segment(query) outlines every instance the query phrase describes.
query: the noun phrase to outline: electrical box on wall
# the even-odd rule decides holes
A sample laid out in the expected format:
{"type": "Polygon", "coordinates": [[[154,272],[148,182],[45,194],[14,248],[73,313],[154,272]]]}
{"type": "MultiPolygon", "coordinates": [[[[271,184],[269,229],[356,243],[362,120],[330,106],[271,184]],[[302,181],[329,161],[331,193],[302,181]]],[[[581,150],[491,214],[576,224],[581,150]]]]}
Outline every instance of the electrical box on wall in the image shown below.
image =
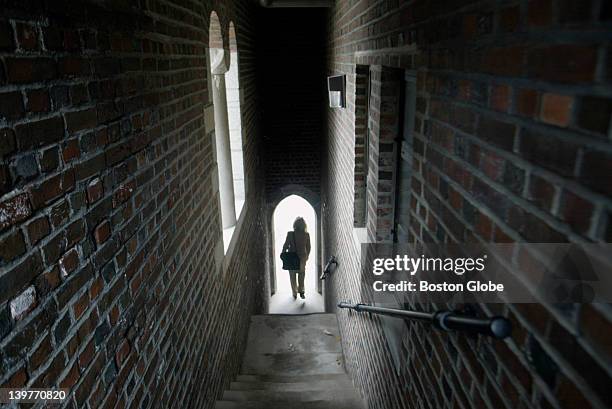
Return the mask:
{"type": "Polygon", "coordinates": [[[346,75],[328,76],[328,81],[329,103],[331,108],[344,108],[346,105],[346,75]]]}

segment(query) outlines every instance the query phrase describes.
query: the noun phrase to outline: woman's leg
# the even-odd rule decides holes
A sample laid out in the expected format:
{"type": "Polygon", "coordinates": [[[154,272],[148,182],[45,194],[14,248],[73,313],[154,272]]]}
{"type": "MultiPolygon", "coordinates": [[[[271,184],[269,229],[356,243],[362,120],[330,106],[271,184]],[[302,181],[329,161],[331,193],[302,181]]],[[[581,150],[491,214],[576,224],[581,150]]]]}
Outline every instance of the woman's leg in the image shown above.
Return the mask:
{"type": "Polygon", "coordinates": [[[305,271],[303,270],[298,273],[299,290],[300,294],[304,294],[304,285],[305,271]]]}
{"type": "Polygon", "coordinates": [[[300,294],[304,295],[304,285],[305,271],[305,267],[306,261],[301,261],[300,265],[300,269],[298,275],[299,290],[300,294]]]}
{"type": "Polygon", "coordinates": [[[289,270],[290,280],[292,291],[292,292],[294,299],[297,295],[298,290],[296,280],[298,271],[294,270],[289,270]]]}

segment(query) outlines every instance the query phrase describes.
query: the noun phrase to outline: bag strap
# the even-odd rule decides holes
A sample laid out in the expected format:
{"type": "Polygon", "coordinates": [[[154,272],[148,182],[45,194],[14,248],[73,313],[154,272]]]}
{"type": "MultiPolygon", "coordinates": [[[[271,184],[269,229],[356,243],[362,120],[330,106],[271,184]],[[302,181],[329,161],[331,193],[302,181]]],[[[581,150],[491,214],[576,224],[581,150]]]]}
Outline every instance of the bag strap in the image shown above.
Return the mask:
{"type": "Polygon", "coordinates": [[[292,234],[293,241],[294,251],[295,252],[297,253],[297,248],[295,240],[295,231],[293,231],[292,234]]]}

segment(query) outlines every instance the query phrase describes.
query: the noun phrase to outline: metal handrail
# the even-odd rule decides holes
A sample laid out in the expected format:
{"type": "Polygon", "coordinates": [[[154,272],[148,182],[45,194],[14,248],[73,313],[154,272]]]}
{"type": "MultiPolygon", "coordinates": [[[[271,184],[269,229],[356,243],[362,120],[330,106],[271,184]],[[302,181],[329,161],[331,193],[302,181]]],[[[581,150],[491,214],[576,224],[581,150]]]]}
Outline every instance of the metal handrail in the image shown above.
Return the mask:
{"type": "Polygon", "coordinates": [[[462,331],[473,332],[489,336],[498,339],[503,339],[510,336],[512,328],[511,322],[506,318],[498,316],[487,318],[478,318],[469,316],[461,315],[451,311],[443,310],[431,313],[382,307],[376,307],[360,303],[356,304],[352,304],[345,302],[340,302],[337,307],[351,309],[358,312],[366,312],[399,318],[429,322],[433,324],[436,328],[446,331],[462,331]]]}

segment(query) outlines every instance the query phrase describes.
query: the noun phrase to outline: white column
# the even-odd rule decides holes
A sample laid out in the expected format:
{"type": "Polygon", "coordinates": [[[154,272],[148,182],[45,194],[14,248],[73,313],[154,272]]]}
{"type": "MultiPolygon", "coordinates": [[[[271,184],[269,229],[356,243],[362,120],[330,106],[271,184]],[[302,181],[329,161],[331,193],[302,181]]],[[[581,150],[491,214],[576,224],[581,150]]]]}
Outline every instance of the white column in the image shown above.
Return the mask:
{"type": "MultiPolygon", "coordinates": [[[[228,110],[229,129],[232,161],[232,165],[234,180],[234,193],[237,205],[245,200],[243,153],[243,147],[241,117],[240,106],[241,105],[240,96],[238,69],[238,52],[231,52],[230,57],[231,65],[225,75],[226,79],[228,110]]],[[[241,210],[237,209],[238,213],[241,210]]]]}
{"type": "Polygon", "coordinates": [[[213,73],[213,93],[214,113],[217,159],[217,163],[219,175],[219,185],[222,214],[222,225],[224,229],[234,226],[236,223],[236,216],[234,195],[232,165],[227,105],[225,78],[225,74],[213,73]]]}

